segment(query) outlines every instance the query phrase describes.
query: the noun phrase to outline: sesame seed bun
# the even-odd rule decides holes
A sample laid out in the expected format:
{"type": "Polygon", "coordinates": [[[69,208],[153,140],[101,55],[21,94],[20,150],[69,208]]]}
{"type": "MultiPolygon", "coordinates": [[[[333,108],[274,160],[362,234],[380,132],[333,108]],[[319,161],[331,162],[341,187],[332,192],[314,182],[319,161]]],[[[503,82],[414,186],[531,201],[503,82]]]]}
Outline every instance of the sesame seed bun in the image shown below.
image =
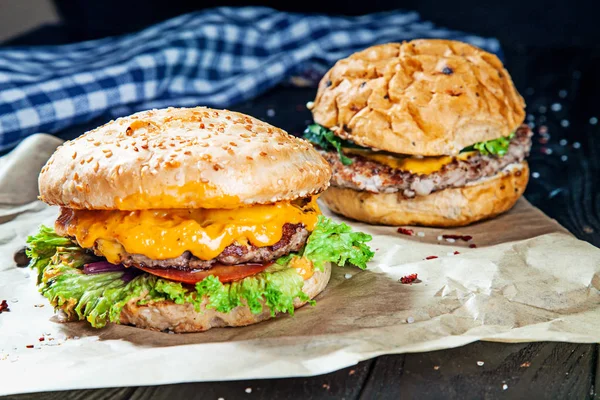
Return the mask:
{"type": "Polygon", "coordinates": [[[514,164],[490,178],[482,180],[480,182],[459,188],[446,189],[423,196],[407,199],[396,193],[382,194],[335,187],[331,187],[321,196],[321,200],[333,211],[350,218],[374,224],[393,225],[416,225],[442,227],[464,226],[480,220],[491,218],[512,208],[527,186],[529,175],[528,163],[514,164]]]}
{"type": "Polygon", "coordinates": [[[69,207],[75,209],[106,209],[133,210],[167,208],[234,208],[246,205],[291,200],[321,192],[328,187],[331,171],[327,163],[308,142],[289,135],[283,130],[241,113],[199,107],[195,108],[173,108],[146,111],[112,121],[62,145],[54,154],[43,168],[39,178],[40,199],[49,204],[69,207]]]}
{"type": "Polygon", "coordinates": [[[471,45],[457,41],[423,39],[400,43],[392,43],[370,47],[337,62],[321,80],[312,110],[314,121],[332,130],[336,135],[351,140],[360,145],[402,154],[427,156],[456,155],[462,149],[475,143],[507,136],[523,122],[525,116],[523,99],[516,90],[510,76],[496,56],[471,45]]]}

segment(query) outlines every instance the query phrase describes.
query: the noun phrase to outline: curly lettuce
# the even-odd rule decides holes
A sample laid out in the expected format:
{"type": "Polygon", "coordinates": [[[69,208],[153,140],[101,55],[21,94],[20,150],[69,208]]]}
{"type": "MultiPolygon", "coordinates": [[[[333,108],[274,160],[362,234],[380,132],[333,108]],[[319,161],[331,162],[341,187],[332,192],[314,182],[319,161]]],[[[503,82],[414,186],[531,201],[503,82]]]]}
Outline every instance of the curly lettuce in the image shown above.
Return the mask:
{"type": "MultiPolygon", "coordinates": [[[[315,123],[308,126],[303,133],[303,137],[318,146],[325,150],[330,150],[335,149],[340,157],[340,161],[345,165],[351,165],[354,160],[344,155],[342,148],[358,148],[366,150],[371,149],[359,146],[349,141],[339,138],[329,129],[321,125],[315,123]]],[[[507,137],[503,137],[483,142],[479,142],[464,148],[460,151],[461,153],[473,151],[477,151],[484,156],[493,155],[501,157],[505,155],[508,151],[511,139],[515,136],[515,131],[507,137]]]]}
{"type": "Polygon", "coordinates": [[[465,148],[461,150],[461,152],[476,151],[485,156],[489,155],[493,155],[501,157],[505,155],[508,151],[511,139],[515,137],[515,131],[507,137],[502,137],[495,139],[483,142],[479,142],[465,148]]]}
{"type": "Polygon", "coordinates": [[[367,268],[367,263],[375,254],[366,243],[373,239],[370,235],[360,232],[354,232],[351,227],[344,223],[336,223],[330,219],[321,215],[318,219],[318,223],[308,239],[305,247],[298,254],[292,253],[277,260],[278,264],[286,265],[294,257],[304,257],[310,260],[317,270],[322,270],[325,263],[330,262],[340,266],[344,266],[349,263],[363,269],[367,268]]]}
{"type": "Polygon", "coordinates": [[[337,152],[343,165],[351,165],[353,160],[343,154],[342,147],[358,147],[352,143],[338,137],[330,130],[316,123],[308,126],[303,133],[303,137],[309,141],[325,150],[331,150],[333,147],[337,152]]]}
{"type": "Polygon", "coordinates": [[[57,235],[53,229],[42,226],[38,234],[27,238],[28,248],[27,253],[31,259],[30,266],[38,271],[38,283],[40,291],[56,309],[60,309],[69,320],[87,320],[94,328],[101,328],[110,322],[119,323],[122,310],[130,301],[140,305],[169,300],[179,304],[191,303],[198,312],[203,307],[226,313],[241,305],[248,306],[251,312],[257,314],[263,312],[265,306],[273,316],[277,313],[294,313],[294,299],[314,303],[302,290],[304,279],[288,264],[292,258],[304,256],[310,259],[317,269],[321,269],[326,261],[344,265],[347,261],[364,269],[373,252],[364,243],[371,239],[369,235],[353,232],[346,224],[337,224],[322,216],[301,254],[293,253],[280,259],[265,271],[235,282],[223,283],[215,276],[209,276],[194,286],[190,286],[160,278],[141,271],[132,279],[127,282],[130,272],[111,272],[92,274],[83,274],[83,265],[97,259],[69,239],[57,235]]]}

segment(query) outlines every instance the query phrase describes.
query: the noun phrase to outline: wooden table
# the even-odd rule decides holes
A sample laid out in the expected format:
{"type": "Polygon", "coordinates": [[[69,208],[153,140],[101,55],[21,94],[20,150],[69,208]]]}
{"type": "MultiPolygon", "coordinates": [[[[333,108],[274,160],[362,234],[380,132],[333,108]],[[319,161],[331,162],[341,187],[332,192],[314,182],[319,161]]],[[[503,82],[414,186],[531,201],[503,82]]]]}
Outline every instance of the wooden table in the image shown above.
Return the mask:
{"type": "MultiPolygon", "coordinates": [[[[508,344],[477,342],[460,348],[426,353],[384,356],[326,375],[304,378],[182,384],[151,387],[100,389],[12,396],[16,399],[220,399],[315,399],[342,398],[346,399],[451,398],[571,398],[575,399],[598,398],[595,387],[598,380],[598,344],[539,343],[508,344]]],[[[536,135],[530,161],[532,176],[526,195],[527,199],[557,220],[579,238],[600,247],[600,123],[596,118],[600,118],[600,50],[579,49],[505,48],[506,64],[528,105],[528,121],[535,124],[534,132],[546,125],[550,137],[536,135]]],[[[314,96],[314,90],[280,87],[251,102],[232,108],[266,120],[293,133],[300,133],[311,116],[302,106],[314,96]]],[[[72,138],[87,128],[105,122],[101,119],[62,133],[64,138],[72,138]]],[[[69,371],[48,371],[58,378],[69,371]]],[[[125,375],[136,371],[123,371],[125,375]]]]}

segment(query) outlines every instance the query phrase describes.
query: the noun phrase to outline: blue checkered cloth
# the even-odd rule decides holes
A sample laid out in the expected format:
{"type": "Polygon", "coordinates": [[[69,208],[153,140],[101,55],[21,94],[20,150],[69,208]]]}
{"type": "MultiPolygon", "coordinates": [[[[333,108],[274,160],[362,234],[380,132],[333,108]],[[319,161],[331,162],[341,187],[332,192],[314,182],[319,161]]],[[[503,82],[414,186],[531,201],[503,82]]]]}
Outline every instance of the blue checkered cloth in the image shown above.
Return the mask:
{"type": "Polygon", "coordinates": [[[497,41],[436,27],[428,22],[422,22],[416,12],[386,12],[357,17],[337,17],[279,12],[269,8],[257,7],[233,8],[223,7],[180,16],[133,34],[67,45],[34,47],[0,48],[0,150],[11,148],[28,135],[39,132],[54,133],[100,116],[116,117],[151,108],[202,105],[224,107],[252,98],[292,76],[303,76],[314,81],[339,59],[374,44],[418,38],[446,38],[466,41],[492,52],[499,53],[500,47],[497,41]]]}

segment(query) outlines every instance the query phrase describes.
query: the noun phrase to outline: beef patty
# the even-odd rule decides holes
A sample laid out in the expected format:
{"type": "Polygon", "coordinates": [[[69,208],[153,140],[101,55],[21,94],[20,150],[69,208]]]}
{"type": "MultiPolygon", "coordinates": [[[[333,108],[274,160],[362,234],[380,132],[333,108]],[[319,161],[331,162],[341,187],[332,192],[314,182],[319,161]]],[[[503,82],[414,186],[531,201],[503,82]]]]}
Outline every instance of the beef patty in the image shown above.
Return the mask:
{"type": "Polygon", "coordinates": [[[244,245],[236,243],[227,246],[216,258],[209,260],[202,260],[194,256],[188,251],[184,252],[181,256],[163,260],[154,260],[140,254],[136,254],[124,253],[121,257],[121,263],[127,266],[140,266],[154,268],[173,268],[181,270],[186,270],[209,269],[215,264],[219,264],[232,265],[246,263],[262,263],[275,260],[292,252],[299,251],[304,245],[309,235],[308,230],[301,224],[288,224],[283,225],[282,232],[282,237],[278,242],[271,246],[261,247],[257,247],[249,243],[244,245]]]}
{"type": "Polygon", "coordinates": [[[527,125],[523,125],[518,128],[510,142],[507,152],[504,156],[484,155],[478,152],[465,160],[455,159],[438,171],[424,175],[396,169],[358,155],[348,154],[347,156],[353,160],[352,164],[344,166],[336,152],[320,151],[333,168],[332,186],[376,193],[400,193],[407,198],[412,198],[418,195],[423,196],[442,189],[462,187],[471,182],[494,175],[509,165],[522,162],[530,153],[532,131],[527,125]]]}

